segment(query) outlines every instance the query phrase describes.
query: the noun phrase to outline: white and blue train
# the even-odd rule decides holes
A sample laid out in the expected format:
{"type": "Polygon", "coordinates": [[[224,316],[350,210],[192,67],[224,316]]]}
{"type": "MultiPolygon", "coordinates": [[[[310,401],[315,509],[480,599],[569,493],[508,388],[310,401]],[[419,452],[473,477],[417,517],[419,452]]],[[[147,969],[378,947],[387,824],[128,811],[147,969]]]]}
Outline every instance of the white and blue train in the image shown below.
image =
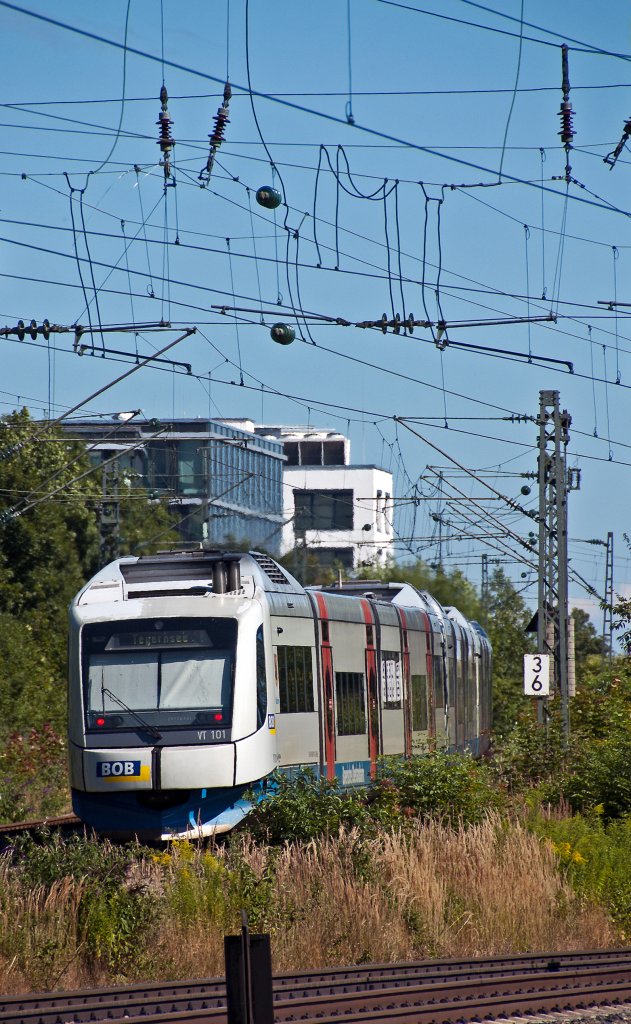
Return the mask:
{"type": "Polygon", "coordinates": [[[75,814],[100,833],[151,840],[186,835],[211,835],[229,831],[249,812],[248,791],[263,795],[271,772],[307,767],[347,786],[369,783],[381,755],[410,755],[433,749],[471,750],[476,756],[488,749],[491,712],[491,648],[482,628],[406,583],[351,583],[329,588],[305,588],[266,554],[198,551],[121,558],[101,570],[77,595],[70,608],[69,744],[72,797],[75,814]]]}

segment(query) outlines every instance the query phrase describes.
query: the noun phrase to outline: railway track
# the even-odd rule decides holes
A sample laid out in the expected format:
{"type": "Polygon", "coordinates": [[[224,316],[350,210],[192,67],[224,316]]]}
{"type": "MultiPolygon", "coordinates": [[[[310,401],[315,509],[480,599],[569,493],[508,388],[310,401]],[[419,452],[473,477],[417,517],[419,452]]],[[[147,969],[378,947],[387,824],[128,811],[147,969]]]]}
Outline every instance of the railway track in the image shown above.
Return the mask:
{"type": "MultiPolygon", "coordinates": [[[[438,1024],[520,1014],[535,1014],[574,1008],[631,1003],[631,949],[619,951],[591,951],[555,955],[537,954],[465,961],[446,960],[336,968],[331,970],[274,976],[274,1018],[277,1023],[318,1020],[318,1024],[382,1022],[388,1024],[438,1024]]],[[[227,1021],[225,980],[214,980],[132,985],[119,988],[0,997],[0,1022],[15,1024],[85,1024],[89,1022],[125,1020],[125,1024],[223,1024],[227,1021]]]]}
{"type": "Polygon", "coordinates": [[[61,815],[37,820],[19,822],[0,825],[0,842],[9,840],[12,836],[28,832],[35,832],[40,829],[45,828],[57,829],[63,831],[71,831],[83,828],[81,820],[74,813],[69,813],[61,815]]]}

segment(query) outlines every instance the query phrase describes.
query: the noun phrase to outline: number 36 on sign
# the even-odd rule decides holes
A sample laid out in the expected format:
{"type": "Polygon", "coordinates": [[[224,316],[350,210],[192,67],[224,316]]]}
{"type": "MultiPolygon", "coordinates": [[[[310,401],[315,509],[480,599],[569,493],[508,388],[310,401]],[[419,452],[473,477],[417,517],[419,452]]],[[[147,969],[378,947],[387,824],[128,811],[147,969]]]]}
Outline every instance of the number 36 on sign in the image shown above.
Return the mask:
{"type": "Polygon", "coordinates": [[[549,682],[550,656],[539,654],[526,654],[524,657],[524,692],[526,695],[539,696],[548,696],[550,691],[549,682]]]}

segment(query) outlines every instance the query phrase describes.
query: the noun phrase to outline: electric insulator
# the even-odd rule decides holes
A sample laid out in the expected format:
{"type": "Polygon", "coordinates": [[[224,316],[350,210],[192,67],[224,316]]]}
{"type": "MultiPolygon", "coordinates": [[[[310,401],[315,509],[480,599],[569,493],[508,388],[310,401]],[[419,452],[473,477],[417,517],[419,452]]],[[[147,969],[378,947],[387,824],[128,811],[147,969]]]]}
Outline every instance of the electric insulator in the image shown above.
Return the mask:
{"type": "Polygon", "coordinates": [[[30,335],[33,340],[37,339],[38,333],[38,329],[36,320],[31,320],[29,326],[29,331],[30,335]]]}
{"type": "Polygon", "coordinates": [[[171,174],[170,158],[175,141],[171,135],[171,126],[173,122],[169,115],[167,104],[168,104],[168,94],[165,86],[163,85],[160,91],[161,110],[158,119],[156,123],[160,130],[160,135],[157,143],[160,147],[163,158],[164,175],[165,179],[169,178],[171,174]]]}
{"type": "Polygon", "coordinates": [[[25,334],[25,325],[23,320],[19,320],[17,326],[17,334],[20,341],[24,340],[25,334]]]}
{"type": "Polygon", "coordinates": [[[564,145],[570,146],[575,135],[573,128],[573,111],[570,102],[562,102],[559,114],[561,121],[561,130],[559,134],[564,145]]]}
{"type": "Polygon", "coordinates": [[[271,186],[266,185],[259,188],[256,193],[256,200],[259,205],[267,209],[274,210],[281,204],[282,200],[281,194],[278,190],[271,186]]]}
{"type": "Polygon", "coordinates": [[[209,136],[211,147],[219,147],[224,140],[226,124],[230,123],[228,116],[228,106],[221,106],[218,110],[214,118],[213,133],[209,136]]]}
{"type": "Polygon", "coordinates": [[[282,345],[289,345],[294,341],[296,336],[294,330],[291,326],[281,322],[278,322],[273,325],[270,331],[270,335],[274,341],[282,345]]]}
{"type": "Polygon", "coordinates": [[[230,83],[226,80],[223,96],[223,105],[219,107],[214,118],[214,123],[212,132],[209,136],[210,148],[206,166],[199,174],[198,179],[204,184],[208,184],[212,171],[217,151],[224,141],[226,127],[230,122],[228,115],[229,111],[229,104],[232,93],[230,83]]]}
{"type": "Polygon", "coordinates": [[[42,325],[42,333],[45,340],[48,340],[50,336],[50,325],[49,320],[45,319],[42,325]]]}

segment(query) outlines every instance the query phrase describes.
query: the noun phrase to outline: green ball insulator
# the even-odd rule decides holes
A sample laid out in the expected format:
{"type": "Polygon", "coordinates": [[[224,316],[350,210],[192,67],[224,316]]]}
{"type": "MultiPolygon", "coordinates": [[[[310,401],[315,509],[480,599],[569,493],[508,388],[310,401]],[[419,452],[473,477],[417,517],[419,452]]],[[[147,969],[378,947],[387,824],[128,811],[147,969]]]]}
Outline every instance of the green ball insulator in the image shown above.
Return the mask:
{"type": "Polygon", "coordinates": [[[278,190],[271,186],[266,185],[259,188],[256,193],[256,200],[259,205],[267,209],[274,210],[281,204],[282,200],[281,194],[278,190]]]}
{"type": "Polygon", "coordinates": [[[525,496],[529,496],[531,492],[531,488],[527,485],[523,485],[521,488],[521,494],[525,496]]]}
{"type": "Polygon", "coordinates": [[[273,325],[269,333],[274,341],[282,345],[289,345],[294,341],[296,336],[294,330],[291,326],[281,322],[280,322],[273,325]]]}

